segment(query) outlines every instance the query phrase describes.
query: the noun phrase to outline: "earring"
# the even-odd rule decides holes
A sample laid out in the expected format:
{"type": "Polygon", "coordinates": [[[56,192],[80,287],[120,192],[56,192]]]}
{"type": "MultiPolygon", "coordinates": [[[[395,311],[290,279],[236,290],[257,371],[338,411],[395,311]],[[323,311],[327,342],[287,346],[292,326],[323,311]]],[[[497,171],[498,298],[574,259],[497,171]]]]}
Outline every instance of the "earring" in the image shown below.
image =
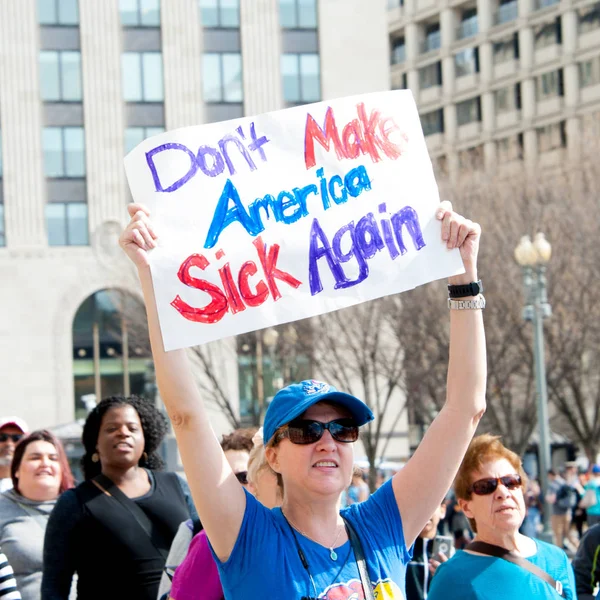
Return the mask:
{"type": "Polygon", "coordinates": [[[92,454],[91,458],[92,462],[97,463],[100,461],[99,456],[97,452],[96,452],[92,454]]]}

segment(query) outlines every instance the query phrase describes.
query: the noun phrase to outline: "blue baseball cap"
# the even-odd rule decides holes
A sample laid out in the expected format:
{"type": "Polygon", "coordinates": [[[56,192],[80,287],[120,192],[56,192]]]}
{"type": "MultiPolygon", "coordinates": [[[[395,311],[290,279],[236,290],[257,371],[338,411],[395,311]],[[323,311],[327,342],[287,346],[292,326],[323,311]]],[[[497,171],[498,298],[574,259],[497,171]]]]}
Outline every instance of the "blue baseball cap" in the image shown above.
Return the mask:
{"type": "Polygon", "coordinates": [[[374,419],[373,413],[365,403],[354,396],[337,390],[334,386],[315,380],[306,380],[299,383],[288,385],[276,394],[267,409],[263,425],[265,445],[270,441],[277,429],[303,414],[311,406],[322,401],[328,401],[341,405],[351,413],[353,418],[359,426],[366,424],[374,419]]]}
{"type": "Polygon", "coordinates": [[[592,472],[593,474],[597,474],[600,473],[600,465],[598,464],[594,464],[592,468],[592,472]]]}

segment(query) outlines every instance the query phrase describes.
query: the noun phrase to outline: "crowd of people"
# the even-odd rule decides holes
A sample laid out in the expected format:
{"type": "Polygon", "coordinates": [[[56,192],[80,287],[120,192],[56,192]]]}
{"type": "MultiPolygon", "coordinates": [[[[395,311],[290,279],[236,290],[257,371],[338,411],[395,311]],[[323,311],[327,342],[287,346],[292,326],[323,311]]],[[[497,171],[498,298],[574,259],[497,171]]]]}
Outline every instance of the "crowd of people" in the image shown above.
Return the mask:
{"type": "Polygon", "coordinates": [[[447,202],[436,213],[446,247],[459,249],[466,273],[449,278],[450,348],[445,403],[413,455],[401,469],[370,494],[363,472],[354,465],[353,444],[375,416],[362,400],[315,379],[287,385],[269,403],[261,429],[240,429],[217,440],[184,350],[164,352],[147,254],[157,243],[148,211],[141,205],[129,205],[131,220],[121,237],[121,246],[138,270],[144,296],[158,386],[177,439],[186,477],[165,471],[158,450],[169,425],[163,414],[143,398],[114,396],[100,401],[88,415],[83,428],[82,481],[76,485],[61,442],[47,430],[29,431],[25,421],[11,416],[0,421],[0,600],[134,599],[145,600],[253,600],[264,597],[298,600],[379,600],[559,598],[592,598],[600,575],[600,467],[594,466],[585,483],[568,463],[564,475],[552,474],[548,496],[544,499],[536,482],[528,479],[519,456],[504,446],[496,435],[474,435],[485,409],[486,357],[482,310],[485,305],[477,272],[480,226],[456,214],[447,202]],[[551,502],[555,545],[539,540],[543,500],[551,502]],[[577,553],[572,562],[566,552],[577,553]]]}

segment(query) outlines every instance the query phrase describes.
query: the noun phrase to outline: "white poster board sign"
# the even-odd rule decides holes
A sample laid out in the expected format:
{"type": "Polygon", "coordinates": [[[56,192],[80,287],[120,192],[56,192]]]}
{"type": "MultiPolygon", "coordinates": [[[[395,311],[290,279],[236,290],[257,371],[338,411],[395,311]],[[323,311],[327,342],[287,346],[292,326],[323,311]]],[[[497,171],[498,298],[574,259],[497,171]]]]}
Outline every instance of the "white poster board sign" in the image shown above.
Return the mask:
{"type": "Polygon", "coordinates": [[[241,333],[317,315],[409,289],[434,280],[464,271],[458,250],[448,251],[440,240],[440,222],[434,218],[440,198],[411,91],[390,91],[312,104],[241,119],[174,130],[145,140],[124,159],[133,200],[147,205],[160,240],[149,257],[165,351],[196,345],[241,333]]]}

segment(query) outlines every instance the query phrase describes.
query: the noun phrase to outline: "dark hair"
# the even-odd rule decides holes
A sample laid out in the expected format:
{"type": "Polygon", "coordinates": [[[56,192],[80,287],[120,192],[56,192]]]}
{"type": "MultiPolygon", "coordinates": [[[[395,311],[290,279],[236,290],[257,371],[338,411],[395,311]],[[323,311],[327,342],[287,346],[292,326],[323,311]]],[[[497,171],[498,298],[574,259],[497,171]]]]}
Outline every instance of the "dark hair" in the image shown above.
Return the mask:
{"type": "Polygon", "coordinates": [[[168,423],[166,417],[149,400],[133,395],[128,397],[120,396],[112,396],[104,399],[94,407],[87,417],[83,428],[82,441],[85,451],[81,459],[81,465],[86,481],[101,473],[101,462],[92,462],[92,456],[96,451],[99,433],[103,417],[108,410],[119,407],[132,406],[139,416],[145,441],[144,452],[138,465],[155,470],[160,470],[164,467],[164,463],[157,450],[168,430],[168,423]]]}
{"type": "Polygon", "coordinates": [[[74,487],[74,478],[70,468],[64,448],[60,440],[53,434],[47,430],[35,430],[21,439],[15,448],[14,454],[11,465],[11,477],[15,491],[21,493],[19,489],[19,481],[16,473],[19,469],[27,446],[36,441],[43,441],[52,444],[56,449],[61,470],[61,481],[59,490],[59,494],[74,487]]]}
{"type": "Polygon", "coordinates": [[[246,451],[249,453],[252,449],[254,445],[252,439],[258,429],[254,427],[255,428],[244,428],[235,430],[229,434],[225,434],[222,436],[221,447],[224,452],[231,450],[236,451],[246,451]]]}

